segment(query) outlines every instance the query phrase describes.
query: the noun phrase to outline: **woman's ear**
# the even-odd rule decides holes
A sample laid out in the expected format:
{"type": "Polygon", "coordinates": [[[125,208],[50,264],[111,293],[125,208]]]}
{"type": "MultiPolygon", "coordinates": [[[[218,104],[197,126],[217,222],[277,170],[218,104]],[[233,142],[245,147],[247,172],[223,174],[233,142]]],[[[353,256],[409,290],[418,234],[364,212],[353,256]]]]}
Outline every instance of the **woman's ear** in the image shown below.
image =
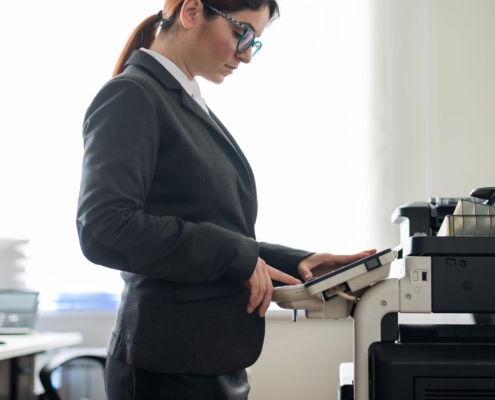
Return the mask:
{"type": "Polygon", "coordinates": [[[185,0],[181,7],[180,18],[181,23],[185,29],[192,29],[195,24],[197,24],[198,18],[203,11],[203,5],[200,0],[185,0]]]}

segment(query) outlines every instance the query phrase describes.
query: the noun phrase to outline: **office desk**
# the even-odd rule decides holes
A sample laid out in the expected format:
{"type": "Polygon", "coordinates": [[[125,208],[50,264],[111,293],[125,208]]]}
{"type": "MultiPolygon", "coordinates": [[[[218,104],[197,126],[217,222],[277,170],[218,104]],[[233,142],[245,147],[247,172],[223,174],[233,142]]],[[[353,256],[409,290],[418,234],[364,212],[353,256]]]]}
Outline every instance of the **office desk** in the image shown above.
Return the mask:
{"type": "Polygon", "coordinates": [[[31,400],[36,399],[39,392],[39,385],[35,385],[41,365],[36,365],[35,355],[49,351],[79,344],[83,339],[81,333],[55,333],[48,332],[44,333],[36,333],[25,335],[0,335],[0,400],[31,400]]]}

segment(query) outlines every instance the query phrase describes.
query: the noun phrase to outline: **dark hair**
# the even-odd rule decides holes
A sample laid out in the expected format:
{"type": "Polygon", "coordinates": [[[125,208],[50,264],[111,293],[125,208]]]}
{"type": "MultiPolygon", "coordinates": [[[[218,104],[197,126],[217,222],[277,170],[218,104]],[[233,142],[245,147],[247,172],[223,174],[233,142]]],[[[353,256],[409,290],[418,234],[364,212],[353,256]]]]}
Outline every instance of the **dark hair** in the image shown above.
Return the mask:
{"type": "MultiPolygon", "coordinates": [[[[165,0],[164,8],[162,14],[158,13],[147,18],[138,25],[130,36],[118,60],[112,76],[113,77],[123,72],[126,63],[130,57],[133,51],[142,47],[149,48],[155,38],[159,26],[161,26],[163,31],[167,31],[173,26],[179,15],[184,0],[165,0]]],[[[279,17],[280,13],[277,0],[211,0],[205,1],[199,0],[212,6],[225,13],[242,11],[243,10],[259,10],[267,6],[269,10],[269,20],[271,21],[279,17]]],[[[203,7],[203,12],[206,19],[213,19],[219,15],[207,7],[203,7]]]]}

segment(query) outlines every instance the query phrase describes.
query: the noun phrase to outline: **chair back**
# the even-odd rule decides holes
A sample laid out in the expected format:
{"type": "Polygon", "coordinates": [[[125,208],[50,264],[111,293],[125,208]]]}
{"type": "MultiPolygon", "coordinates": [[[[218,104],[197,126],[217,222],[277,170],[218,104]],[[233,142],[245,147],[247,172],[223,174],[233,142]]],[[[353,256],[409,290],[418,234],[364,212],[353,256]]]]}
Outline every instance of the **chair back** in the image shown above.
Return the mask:
{"type": "Polygon", "coordinates": [[[48,400],[71,400],[70,395],[66,395],[67,398],[61,397],[63,392],[65,395],[70,388],[60,386],[76,386],[79,381],[80,391],[85,391],[81,397],[78,392],[77,399],[84,398],[95,400],[100,400],[101,394],[99,398],[91,399],[91,392],[95,390],[91,386],[91,382],[95,380],[86,374],[91,373],[80,367],[78,373],[80,378],[85,374],[84,379],[80,379],[74,378],[75,374],[71,377],[66,378],[68,374],[64,372],[64,366],[67,367],[71,364],[74,365],[75,361],[90,360],[96,361],[103,369],[103,375],[99,383],[104,382],[104,370],[107,356],[105,348],[72,348],[70,349],[65,349],[55,354],[40,371],[39,377],[45,392],[44,398],[48,400]],[[56,374],[61,373],[61,375],[56,374]]]}

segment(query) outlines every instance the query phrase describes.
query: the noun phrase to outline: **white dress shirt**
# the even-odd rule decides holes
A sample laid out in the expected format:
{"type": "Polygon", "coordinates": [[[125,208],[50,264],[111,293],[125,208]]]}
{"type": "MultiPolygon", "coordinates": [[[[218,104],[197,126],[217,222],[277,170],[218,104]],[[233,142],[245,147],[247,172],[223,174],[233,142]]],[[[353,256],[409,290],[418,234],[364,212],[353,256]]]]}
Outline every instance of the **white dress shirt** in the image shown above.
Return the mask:
{"type": "Polygon", "coordinates": [[[158,53],[145,48],[140,48],[140,50],[145,52],[152,56],[178,81],[189,95],[204,109],[207,114],[209,114],[205,101],[201,96],[200,89],[198,83],[194,80],[190,81],[183,71],[178,67],[171,61],[162,55],[158,53]]]}

